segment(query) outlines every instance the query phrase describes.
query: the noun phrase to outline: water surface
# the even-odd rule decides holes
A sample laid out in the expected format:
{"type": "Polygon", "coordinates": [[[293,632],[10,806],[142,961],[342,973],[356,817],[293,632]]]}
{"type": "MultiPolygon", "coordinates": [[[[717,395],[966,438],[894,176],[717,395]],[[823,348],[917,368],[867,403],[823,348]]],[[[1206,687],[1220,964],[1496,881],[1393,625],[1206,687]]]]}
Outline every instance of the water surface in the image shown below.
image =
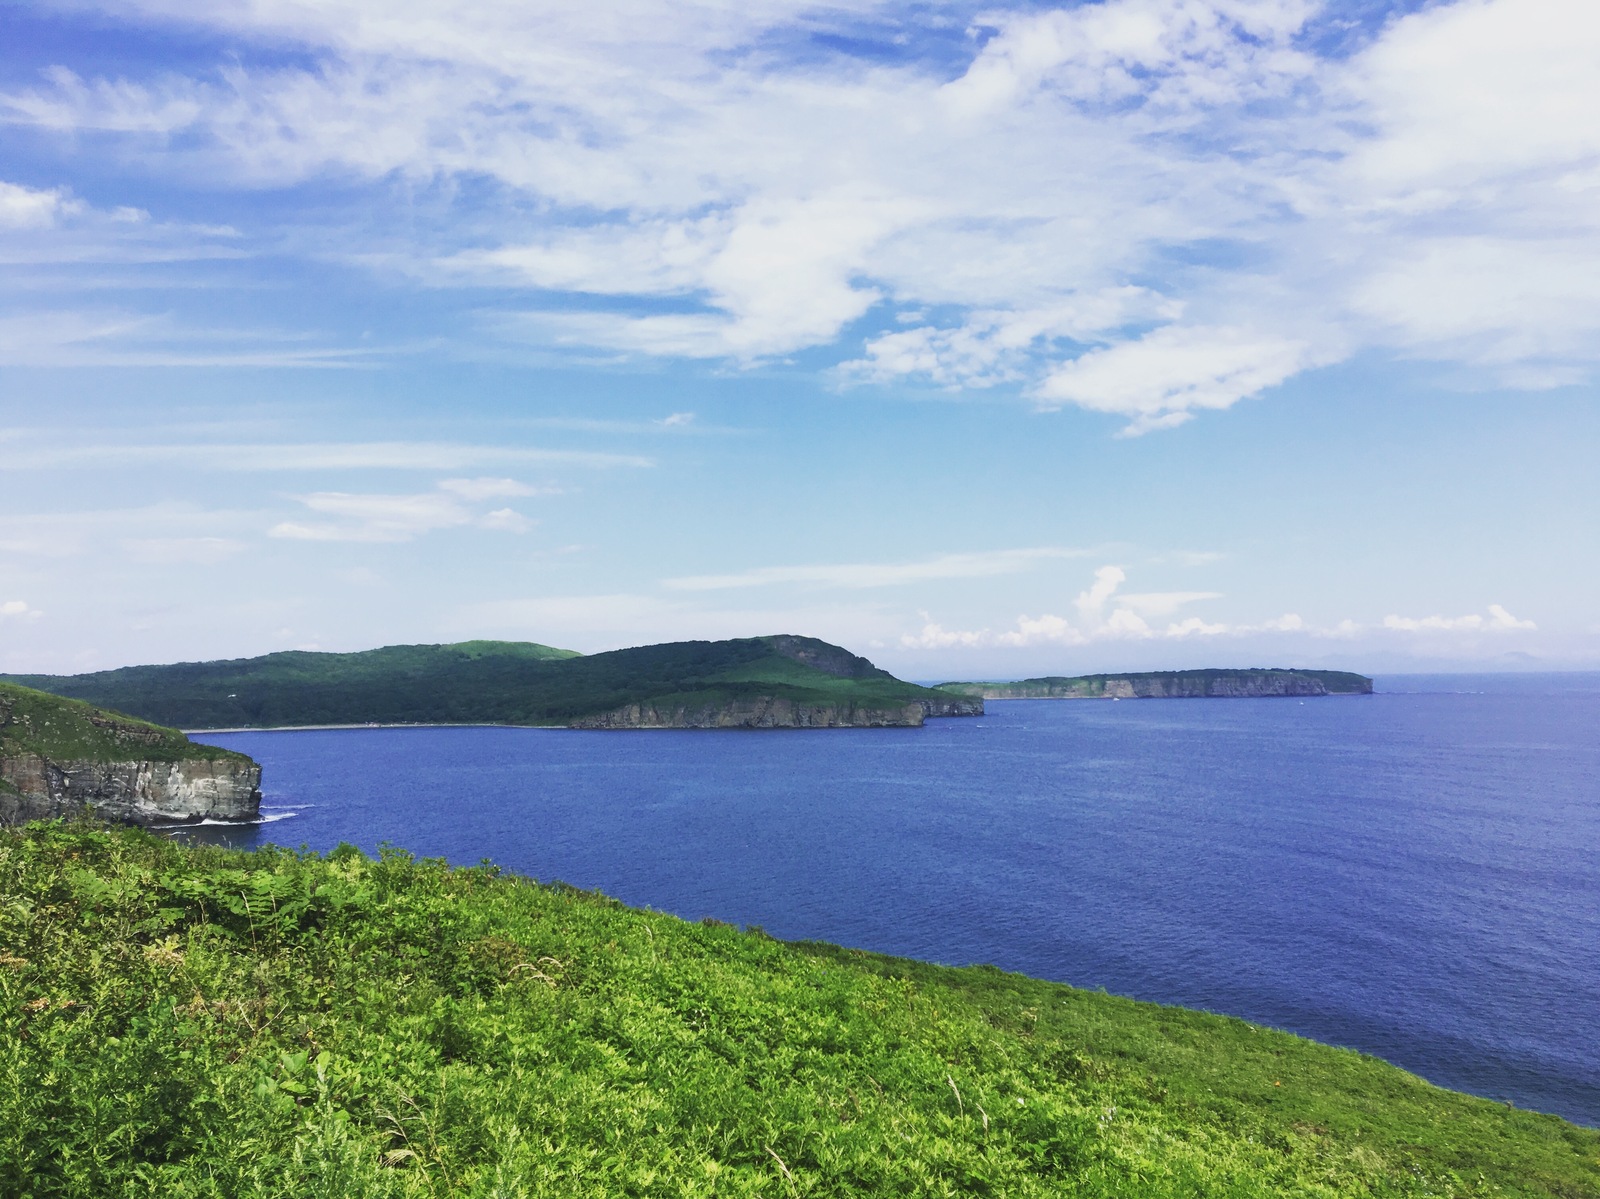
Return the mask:
{"type": "Polygon", "coordinates": [[[371,852],[384,842],[463,864],[490,858],[509,870],[604,891],[632,904],[945,963],[983,963],[1145,999],[1225,1012],[1376,1054],[1440,1083],[1600,1126],[1600,679],[1507,684],[1393,679],[1383,695],[1313,700],[997,701],[983,719],[933,721],[923,730],[620,733],[479,728],[385,729],[207,735],[264,763],[266,809],[281,820],[229,838],[326,848],[347,840],[371,852]]]}

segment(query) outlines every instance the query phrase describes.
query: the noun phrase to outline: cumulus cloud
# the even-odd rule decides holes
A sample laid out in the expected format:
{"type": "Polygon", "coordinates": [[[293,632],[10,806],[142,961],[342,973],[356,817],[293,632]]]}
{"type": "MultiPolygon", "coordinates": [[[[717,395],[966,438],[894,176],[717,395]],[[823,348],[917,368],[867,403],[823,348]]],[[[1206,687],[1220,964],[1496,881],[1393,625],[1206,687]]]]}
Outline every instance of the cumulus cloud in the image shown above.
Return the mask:
{"type": "Polygon", "coordinates": [[[1495,632],[1537,629],[1536,623],[1530,620],[1518,620],[1500,604],[1490,604],[1487,610],[1488,615],[1470,614],[1454,617],[1432,615],[1420,618],[1404,617],[1392,614],[1385,617],[1381,625],[1386,629],[1400,631],[1446,632],[1477,631],[1495,632]]]}
{"type": "Polygon", "coordinates": [[[1330,625],[1313,625],[1294,612],[1251,624],[1207,620],[1194,614],[1160,624],[1150,621],[1173,614],[1190,603],[1223,598],[1218,592],[1118,593],[1127,575],[1121,568],[1109,566],[1097,570],[1094,583],[1077,597],[1078,623],[1057,615],[1019,616],[1012,628],[967,630],[945,627],[924,611],[920,629],[900,636],[901,648],[923,650],[994,647],[1080,646],[1110,641],[1190,640],[1284,634],[1327,640],[1346,640],[1383,633],[1471,634],[1537,630],[1535,621],[1519,619],[1501,605],[1489,604],[1486,614],[1413,618],[1389,614],[1378,624],[1364,624],[1347,618],[1330,625]]]}
{"type": "Polygon", "coordinates": [[[70,197],[66,189],[36,189],[16,184],[0,181],[0,230],[15,229],[35,230],[52,226],[60,215],[78,210],[82,205],[70,197]]]}
{"type": "Polygon", "coordinates": [[[1092,584],[1076,597],[1077,623],[1055,614],[1021,615],[1010,629],[959,630],[946,628],[923,612],[924,625],[915,633],[902,634],[901,645],[906,648],[934,649],[958,646],[1000,646],[1013,648],[1046,645],[1083,645],[1102,640],[1140,640],[1163,636],[1176,637],[1234,631],[1227,626],[1208,624],[1195,617],[1172,623],[1164,630],[1152,627],[1146,618],[1169,616],[1188,604],[1222,597],[1216,592],[1180,592],[1118,593],[1128,574],[1120,566],[1106,565],[1095,570],[1092,584]]]}
{"type": "Polygon", "coordinates": [[[0,602],[0,619],[8,620],[15,619],[37,619],[41,614],[39,610],[32,607],[25,601],[19,599],[0,602]]]}

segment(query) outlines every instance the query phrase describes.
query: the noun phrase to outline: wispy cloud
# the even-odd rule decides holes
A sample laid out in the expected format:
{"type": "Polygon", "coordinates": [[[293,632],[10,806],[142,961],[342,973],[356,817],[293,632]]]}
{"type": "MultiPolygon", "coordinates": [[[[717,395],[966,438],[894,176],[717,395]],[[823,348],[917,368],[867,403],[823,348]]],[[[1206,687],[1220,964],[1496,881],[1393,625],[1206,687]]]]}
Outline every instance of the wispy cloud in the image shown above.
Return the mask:
{"type": "Polygon", "coordinates": [[[405,494],[356,494],[344,492],[321,492],[295,497],[307,510],[332,520],[279,522],[267,531],[271,538],[302,541],[388,543],[409,541],[427,533],[450,528],[475,527],[503,532],[524,533],[534,522],[508,507],[484,512],[479,505],[486,499],[533,494],[533,490],[508,479],[447,480],[434,491],[405,494]]]}
{"type": "Polygon", "coordinates": [[[682,591],[705,591],[796,584],[820,587],[849,588],[881,588],[937,580],[992,577],[1030,570],[1044,561],[1081,557],[1088,551],[1051,547],[1019,549],[942,555],[914,562],[802,565],[767,567],[729,574],[678,577],[662,580],[666,588],[682,591]]]}
{"type": "MultiPolygon", "coordinates": [[[[0,96],[0,120],[54,131],[94,133],[173,177],[279,190],[334,175],[383,199],[394,180],[410,188],[491,180],[499,200],[471,187],[474,219],[413,226],[413,246],[399,252],[379,235],[341,250],[350,261],[402,259],[406,279],[503,289],[510,310],[527,290],[605,298],[585,312],[540,302],[510,321],[511,336],[549,346],[749,363],[825,345],[851,361],[841,378],[922,379],[943,387],[1013,386],[1046,408],[1071,405],[1116,416],[1130,434],[1173,426],[1366,348],[1482,366],[1508,385],[1541,386],[1588,377],[1600,361],[1590,333],[1600,318],[1600,287],[1586,267],[1600,251],[1595,123],[1550,117],[1600,108],[1600,33],[1570,0],[1494,0],[1430,5],[1381,27],[1356,53],[1319,58],[1307,29],[1327,14],[1314,0],[1114,0],[1043,11],[1022,3],[985,10],[979,36],[888,59],[848,48],[863,19],[924,45],[938,22],[920,8],[821,9],[796,3],[630,3],[620,10],[486,4],[441,15],[415,7],[376,18],[357,0],[191,7],[150,0],[118,8],[119,18],[200,22],[242,41],[305,46],[311,65],[233,63],[197,73],[97,79],[62,70],[0,96]],[[858,330],[877,316],[905,318],[904,328],[858,330]]],[[[33,229],[66,221],[67,193],[7,184],[0,211],[33,229]]]]}
{"type": "Polygon", "coordinates": [[[0,470],[52,469],[64,466],[173,463],[204,470],[268,472],[327,470],[400,469],[434,471],[468,470],[477,467],[513,464],[591,468],[642,468],[654,465],[653,460],[644,456],[519,446],[439,442],[388,441],[384,442],[244,443],[169,443],[139,444],[33,445],[26,452],[0,456],[0,470]]]}

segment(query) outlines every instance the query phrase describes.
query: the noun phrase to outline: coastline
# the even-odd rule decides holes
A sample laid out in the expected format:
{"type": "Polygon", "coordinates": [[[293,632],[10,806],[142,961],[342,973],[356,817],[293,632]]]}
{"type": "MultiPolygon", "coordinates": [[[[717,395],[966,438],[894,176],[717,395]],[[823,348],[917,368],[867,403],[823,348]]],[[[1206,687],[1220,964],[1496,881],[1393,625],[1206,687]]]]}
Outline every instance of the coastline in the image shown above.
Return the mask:
{"type": "Polygon", "coordinates": [[[569,727],[563,724],[533,725],[480,722],[397,722],[393,723],[365,723],[229,727],[188,729],[181,730],[187,736],[240,733],[271,732],[325,731],[375,729],[468,728],[545,729],[565,729],[569,727]]]}

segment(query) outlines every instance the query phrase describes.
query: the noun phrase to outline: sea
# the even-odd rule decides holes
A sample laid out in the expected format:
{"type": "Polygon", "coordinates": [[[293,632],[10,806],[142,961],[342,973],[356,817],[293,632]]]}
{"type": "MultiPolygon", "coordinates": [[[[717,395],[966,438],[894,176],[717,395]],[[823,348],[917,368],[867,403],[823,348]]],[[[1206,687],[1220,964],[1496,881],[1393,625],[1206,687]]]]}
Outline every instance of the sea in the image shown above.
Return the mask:
{"type": "Polygon", "coordinates": [[[263,764],[264,823],[181,834],[242,845],[391,847],[599,890],[635,906],[759,927],[777,938],[818,940],[949,964],[980,963],[1145,1000],[1222,1012],[1376,1055],[1442,1085],[1600,1127],[1600,674],[1381,677],[1377,695],[1307,699],[995,701],[982,718],[932,720],[922,729],[619,732],[451,727],[200,734],[196,738],[250,754],[263,764]]]}

